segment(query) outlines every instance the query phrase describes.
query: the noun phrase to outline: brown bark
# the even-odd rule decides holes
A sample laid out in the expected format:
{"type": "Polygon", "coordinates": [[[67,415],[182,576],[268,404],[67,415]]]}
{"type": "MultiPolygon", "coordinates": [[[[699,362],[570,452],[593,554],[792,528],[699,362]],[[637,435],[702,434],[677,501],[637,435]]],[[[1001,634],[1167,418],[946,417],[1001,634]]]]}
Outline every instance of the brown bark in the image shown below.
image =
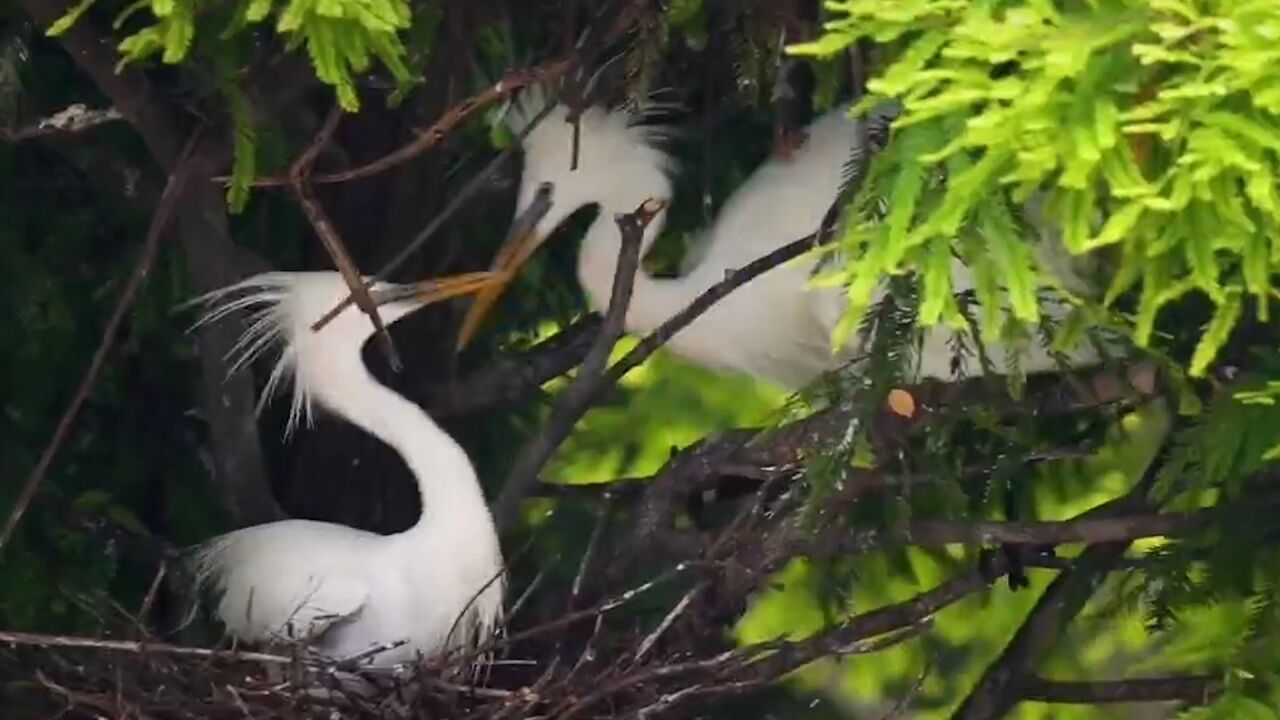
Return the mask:
{"type": "MultiPolygon", "coordinates": [[[[252,381],[245,373],[228,378],[226,356],[242,329],[239,317],[202,327],[199,337],[204,383],[203,409],[209,423],[215,461],[215,480],[226,507],[237,525],[252,524],[281,516],[268,488],[256,427],[252,381]]],[[[135,70],[114,71],[118,58],[110,38],[98,34],[84,18],[58,39],[82,71],[96,84],[140,135],[153,159],[166,173],[171,170],[181,148],[188,122],[176,108],[157,93],[143,74],[135,70]]],[[[179,204],[177,223],[191,281],[198,291],[210,290],[240,277],[236,263],[237,253],[227,225],[225,201],[220,187],[201,180],[215,174],[227,159],[226,133],[208,132],[193,154],[193,179],[179,204]]],[[[20,0],[20,4],[42,28],[46,28],[71,8],[67,0],[20,0]]]]}

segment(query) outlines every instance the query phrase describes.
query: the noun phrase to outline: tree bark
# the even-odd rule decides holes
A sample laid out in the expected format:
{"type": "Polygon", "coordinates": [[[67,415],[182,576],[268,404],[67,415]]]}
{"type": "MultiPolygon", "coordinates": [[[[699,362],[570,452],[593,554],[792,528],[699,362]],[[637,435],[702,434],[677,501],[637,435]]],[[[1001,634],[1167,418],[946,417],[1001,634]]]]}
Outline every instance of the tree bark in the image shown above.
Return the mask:
{"type": "MultiPolygon", "coordinates": [[[[226,355],[243,329],[240,316],[203,326],[198,337],[204,378],[204,412],[209,425],[215,463],[215,483],[234,524],[241,526],[282,517],[267,484],[254,410],[254,395],[251,377],[243,373],[228,378],[226,355]]],[[[140,135],[154,161],[168,173],[177,158],[189,124],[178,109],[156,94],[144,75],[134,70],[114,71],[118,56],[108,37],[97,34],[83,18],[58,39],[80,69],[96,84],[140,135]]],[[[238,279],[235,248],[227,224],[225,201],[220,187],[204,180],[224,166],[227,155],[225,133],[210,132],[195,151],[195,174],[180,202],[177,220],[189,276],[196,290],[207,291],[238,279]]],[[[59,19],[71,6],[64,0],[20,0],[20,4],[42,29],[59,19]]]]}

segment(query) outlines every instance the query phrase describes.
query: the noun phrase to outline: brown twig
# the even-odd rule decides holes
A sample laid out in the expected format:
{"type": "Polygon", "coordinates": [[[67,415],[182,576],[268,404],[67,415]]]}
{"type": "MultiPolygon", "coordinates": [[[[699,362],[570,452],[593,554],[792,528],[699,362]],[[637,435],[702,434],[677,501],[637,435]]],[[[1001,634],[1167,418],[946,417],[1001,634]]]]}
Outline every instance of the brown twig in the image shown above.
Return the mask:
{"type": "MultiPolygon", "coordinates": [[[[570,60],[561,59],[530,68],[509,71],[502,79],[448,109],[431,125],[414,131],[414,140],[373,161],[352,169],[315,175],[312,179],[313,184],[338,183],[361,179],[384,172],[403,164],[435,147],[460,124],[485,108],[528,86],[553,80],[565,74],[573,66],[570,60]]],[[[254,180],[254,187],[279,187],[293,184],[290,177],[270,177],[254,180]]],[[[230,182],[230,176],[217,176],[212,179],[221,182],[230,182]]]]}
{"type": "Polygon", "coordinates": [[[640,247],[645,228],[666,206],[666,201],[650,198],[640,204],[634,212],[615,217],[622,238],[610,299],[600,331],[574,379],[564,392],[543,429],[521,453],[513,464],[496,505],[495,518],[500,528],[507,528],[517,516],[519,504],[537,482],[539,472],[555,451],[571,432],[574,425],[591,406],[598,392],[608,380],[605,367],[614,344],[622,332],[636,272],[639,267],[640,247]]]}
{"type": "Polygon", "coordinates": [[[341,110],[335,105],[314,140],[290,168],[288,177],[291,188],[303,210],[305,215],[348,286],[358,308],[369,317],[374,326],[383,349],[393,370],[400,370],[401,364],[393,342],[379,314],[377,307],[355,264],[337,232],[311,188],[310,172],[319,154],[335,132],[341,117],[341,110]]]}
{"type": "MultiPolygon", "coordinates": [[[[606,5],[596,17],[568,58],[551,62],[535,68],[509,72],[505,79],[448,110],[432,127],[420,132],[417,141],[361,168],[316,179],[350,180],[383,171],[404,162],[437,144],[467,116],[523,87],[539,82],[546,82],[581,69],[594,60],[601,46],[618,37],[634,22],[641,2],[632,2],[618,13],[612,24],[608,24],[610,5],[606,5]]],[[[377,274],[374,279],[384,280],[419,247],[479,188],[482,183],[516,148],[508,148],[496,156],[453,197],[443,211],[377,274]]],[[[353,301],[349,295],[318,320],[313,329],[319,330],[353,301]]],[[[517,139],[522,140],[555,108],[549,103],[523,129],[517,139]]],[[[580,83],[569,83],[569,94],[580,91],[580,83]]]]}
{"type": "Polygon", "coordinates": [[[60,419],[58,425],[23,487],[0,535],[0,552],[7,545],[59,450],[65,441],[81,408],[91,393],[121,324],[149,273],[157,252],[160,240],[170,223],[191,171],[190,156],[204,130],[201,126],[188,139],[179,159],[169,177],[144,241],[141,253],[132,274],[121,291],[98,346],[83,376],[76,392],[60,419]]]}
{"type": "Polygon", "coordinates": [[[590,314],[519,355],[507,354],[496,357],[484,367],[459,380],[426,387],[416,396],[434,418],[496,410],[520,400],[525,394],[574,368],[583,360],[593,343],[602,322],[598,315],[590,314]]]}
{"type": "MultiPolygon", "coordinates": [[[[1043,593],[998,658],[991,663],[952,715],[953,720],[995,720],[1005,715],[1022,699],[1021,686],[1035,676],[1037,665],[1049,651],[1065,628],[1081,611],[1096,588],[1126,552],[1133,538],[1109,538],[1090,545],[1075,561],[1070,569],[1061,573],[1043,593]]],[[[1158,450],[1131,492],[1109,504],[1116,515],[1147,504],[1146,498],[1168,451],[1167,443],[1158,450]]]]}
{"type": "Polygon", "coordinates": [[[293,664],[297,659],[287,656],[254,652],[228,651],[141,641],[131,641],[75,636],[55,635],[10,631],[0,631],[0,643],[51,648],[66,648],[113,651],[145,655],[147,653],[273,664],[293,664]]]}

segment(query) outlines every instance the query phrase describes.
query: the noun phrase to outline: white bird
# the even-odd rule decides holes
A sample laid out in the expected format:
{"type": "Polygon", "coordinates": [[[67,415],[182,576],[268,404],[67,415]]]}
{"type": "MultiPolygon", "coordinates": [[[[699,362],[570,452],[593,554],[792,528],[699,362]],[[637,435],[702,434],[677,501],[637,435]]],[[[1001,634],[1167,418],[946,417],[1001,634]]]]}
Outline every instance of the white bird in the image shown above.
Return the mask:
{"type": "MultiPolygon", "coordinates": [[[[352,305],[316,332],[310,326],[348,294],[347,285],[337,272],[264,273],[192,301],[205,303],[206,313],[197,324],[213,321],[237,310],[254,309],[249,326],[233,352],[240,354],[232,371],[278,341],[283,347],[264,392],[263,402],[287,375],[294,383],[287,433],[316,404],[376,436],[399,453],[417,482],[423,510],[417,523],[404,532],[386,536],[331,523],[292,519],[239,529],[201,544],[193,558],[198,584],[210,586],[218,597],[216,615],[234,638],[251,642],[304,641],[319,654],[336,659],[359,657],[383,646],[392,648],[367,656],[368,666],[382,667],[471,647],[491,636],[501,621],[504,586],[503,560],[495,527],[471,462],[462,448],[418,406],[375,380],[361,358],[361,347],[373,333],[372,321],[352,305]]],[[[428,303],[482,287],[492,276],[482,273],[409,286],[378,283],[372,293],[399,298],[379,308],[387,326],[428,303]]]]}
{"type": "MultiPolygon", "coordinates": [[[[657,144],[668,132],[665,128],[637,125],[635,116],[594,106],[581,113],[577,168],[572,169],[573,126],[566,121],[567,107],[558,104],[523,140],[524,166],[518,197],[517,218],[525,213],[542,182],[554,185],[550,209],[529,233],[515,233],[497,255],[493,267],[508,279],[565,218],[584,205],[599,204],[600,213],[587,231],[578,257],[577,274],[593,310],[605,311],[622,242],[613,215],[631,212],[647,198],[670,199],[674,164],[657,144]]],[[[628,332],[647,334],[732,271],[792,241],[815,232],[838,194],[847,162],[859,141],[855,123],[845,106],[821,116],[805,129],[807,140],[786,160],[771,158],[731,195],[711,227],[693,244],[682,277],[661,279],[638,271],[626,319],[628,332]]],[[[809,286],[817,258],[809,256],[770,270],[727,295],[673,337],[666,347],[686,360],[717,370],[737,370],[791,389],[805,385],[821,373],[839,367],[859,353],[855,338],[833,354],[830,337],[846,306],[844,288],[809,286]]],[[[937,326],[926,331],[913,376],[953,380],[951,330],[937,326]]],[[[466,345],[504,287],[499,282],[478,293],[460,332],[458,346],[466,345]]],[[[527,92],[523,104],[512,105],[511,130],[520,133],[545,105],[542,92],[527,92]]],[[[1058,368],[1058,364],[1041,344],[1032,341],[1022,354],[1022,367],[1028,374],[1058,368]]],[[[957,260],[952,262],[953,286],[956,292],[973,288],[972,272],[957,260]]],[[[1066,354],[1075,366],[1097,363],[1097,353],[1087,344],[1066,354]]],[[[646,253],[665,222],[665,212],[647,226],[640,252],[646,253]]],[[[1005,368],[1005,348],[988,343],[987,354],[996,369],[1005,368]]]]}

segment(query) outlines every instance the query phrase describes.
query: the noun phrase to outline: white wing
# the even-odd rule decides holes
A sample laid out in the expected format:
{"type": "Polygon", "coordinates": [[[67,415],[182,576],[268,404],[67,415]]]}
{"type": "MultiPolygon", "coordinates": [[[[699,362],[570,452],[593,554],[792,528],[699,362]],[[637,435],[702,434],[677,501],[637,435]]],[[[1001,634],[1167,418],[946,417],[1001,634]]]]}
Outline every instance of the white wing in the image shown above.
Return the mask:
{"type": "Polygon", "coordinates": [[[370,582],[365,569],[374,565],[377,535],[345,526],[305,520],[288,520],[245,528],[214,538],[199,549],[194,560],[199,585],[208,584],[220,597],[216,612],[230,634],[244,641],[313,639],[339,621],[354,619],[369,597],[370,582]]]}

